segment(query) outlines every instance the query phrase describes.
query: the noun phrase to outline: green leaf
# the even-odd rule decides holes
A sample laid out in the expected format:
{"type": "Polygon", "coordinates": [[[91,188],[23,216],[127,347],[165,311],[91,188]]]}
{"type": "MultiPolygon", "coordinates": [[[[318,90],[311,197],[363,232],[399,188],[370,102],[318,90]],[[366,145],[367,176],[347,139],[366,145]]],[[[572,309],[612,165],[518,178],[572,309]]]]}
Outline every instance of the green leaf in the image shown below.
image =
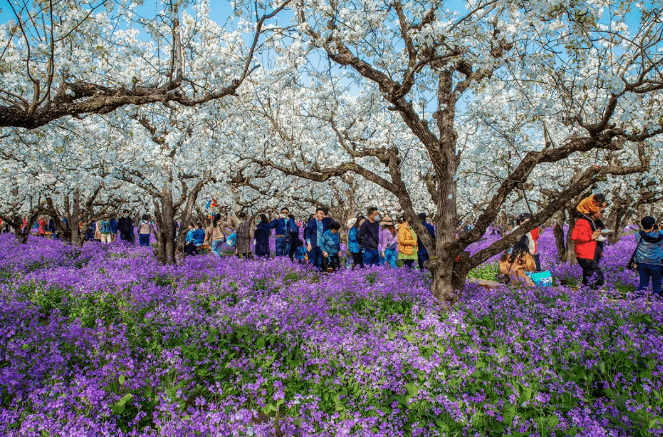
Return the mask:
{"type": "Polygon", "coordinates": [[[504,405],[503,411],[503,415],[504,423],[508,425],[511,425],[515,417],[516,413],[516,406],[508,403],[504,405]]]}
{"type": "Polygon", "coordinates": [[[480,369],[486,366],[486,363],[482,361],[477,361],[475,365],[476,370],[477,369],[480,369]]]}
{"type": "Polygon", "coordinates": [[[271,412],[273,411],[277,411],[277,407],[272,404],[266,404],[262,409],[261,407],[262,412],[267,415],[271,412]]]}
{"type": "Polygon", "coordinates": [[[602,373],[605,373],[605,364],[602,362],[600,362],[599,365],[599,367],[602,373]]]}
{"type": "Polygon", "coordinates": [[[449,428],[448,424],[443,421],[443,420],[439,418],[435,418],[435,420],[434,420],[438,428],[443,432],[449,432],[450,429],[449,428]]]}
{"type": "Polygon", "coordinates": [[[559,418],[556,416],[552,415],[548,417],[548,424],[553,428],[558,425],[559,421],[559,418]]]}
{"type": "Polygon", "coordinates": [[[131,402],[133,398],[133,394],[129,393],[127,393],[118,401],[117,405],[124,405],[131,402]]]}
{"type": "Polygon", "coordinates": [[[521,404],[526,402],[530,400],[532,395],[532,391],[531,388],[522,386],[522,392],[520,398],[520,402],[521,404]]]}
{"type": "Polygon", "coordinates": [[[263,336],[259,337],[255,344],[256,344],[256,348],[261,349],[263,349],[265,346],[265,338],[266,337],[263,336]]]}
{"type": "Polygon", "coordinates": [[[124,375],[122,373],[119,377],[119,381],[120,385],[124,385],[125,381],[126,380],[124,375]]]}
{"type": "Polygon", "coordinates": [[[50,437],[50,432],[46,430],[42,430],[41,435],[43,437],[50,437]]]}
{"type": "Polygon", "coordinates": [[[416,396],[419,390],[419,389],[416,385],[412,383],[408,383],[407,385],[406,383],[406,389],[408,393],[408,395],[412,397],[416,396]]]}

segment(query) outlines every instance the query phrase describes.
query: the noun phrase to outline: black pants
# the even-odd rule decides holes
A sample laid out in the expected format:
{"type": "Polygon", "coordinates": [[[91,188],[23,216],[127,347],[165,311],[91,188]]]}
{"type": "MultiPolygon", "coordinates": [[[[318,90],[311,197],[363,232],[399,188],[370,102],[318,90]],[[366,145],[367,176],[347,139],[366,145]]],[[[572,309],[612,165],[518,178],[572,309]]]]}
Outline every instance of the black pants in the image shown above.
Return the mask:
{"type": "Polygon", "coordinates": [[[601,270],[597,261],[593,260],[578,258],[577,260],[582,269],[583,273],[582,285],[588,285],[590,278],[594,275],[594,280],[592,281],[591,286],[592,290],[595,290],[600,287],[604,284],[604,276],[601,270]]]}
{"type": "Polygon", "coordinates": [[[197,256],[197,246],[196,246],[192,243],[187,243],[185,246],[185,251],[187,256],[193,255],[196,254],[197,256]]]}
{"type": "Polygon", "coordinates": [[[402,261],[404,266],[405,267],[409,269],[413,269],[414,267],[414,259],[406,259],[402,261]]]}
{"type": "Polygon", "coordinates": [[[535,261],[536,270],[537,272],[541,272],[542,271],[540,259],[540,254],[537,253],[533,255],[533,257],[535,261]]]}
{"type": "Polygon", "coordinates": [[[353,270],[355,267],[359,267],[363,268],[364,266],[363,260],[363,256],[361,252],[357,253],[351,253],[353,261],[353,270]]]}
{"type": "Polygon", "coordinates": [[[331,255],[328,257],[322,257],[322,269],[323,271],[327,271],[330,266],[334,272],[335,271],[339,270],[340,266],[340,259],[338,254],[334,254],[336,255],[331,255]],[[331,259],[331,262],[328,260],[331,259]]]}

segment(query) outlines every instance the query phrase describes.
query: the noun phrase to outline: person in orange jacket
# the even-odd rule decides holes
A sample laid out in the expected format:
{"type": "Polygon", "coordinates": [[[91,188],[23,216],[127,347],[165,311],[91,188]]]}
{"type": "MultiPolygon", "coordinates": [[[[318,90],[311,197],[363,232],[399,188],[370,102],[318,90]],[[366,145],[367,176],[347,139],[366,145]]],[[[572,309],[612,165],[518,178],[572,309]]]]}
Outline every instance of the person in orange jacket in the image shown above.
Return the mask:
{"type": "Polygon", "coordinates": [[[583,271],[583,277],[582,281],[583,285],[588,285],[590,278],[595,277],[595,281],[591,285],[592,289],[595,290],[604,284],[604,276],[599,266],[599,260],[597,256],[597,240],[601,235],[601,231],[594,222],[602,218],[602,214],[607,204],[603,194],[598,193],[582,200],[577,208],[577,219],[571,237],[575,244],[575,252],[577,260],[583,271]]]}

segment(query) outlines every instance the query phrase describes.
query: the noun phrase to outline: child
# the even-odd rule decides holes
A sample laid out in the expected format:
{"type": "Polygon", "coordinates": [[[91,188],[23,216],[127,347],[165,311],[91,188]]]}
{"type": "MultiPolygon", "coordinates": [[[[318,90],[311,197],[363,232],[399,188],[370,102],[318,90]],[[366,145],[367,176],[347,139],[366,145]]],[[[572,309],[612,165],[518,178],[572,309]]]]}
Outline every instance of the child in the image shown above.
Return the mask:
{"type": "Polygon", "coordinates": [[[320,246],[323,255],[322,262],[322,269],[329,272],[338,270],[340,266],[340,260],[339,256],[340,248],[340,244],[338,232],[340,228],[340,224],[334,221],[330,225],[329,229],[324,232],[320,246]]]}

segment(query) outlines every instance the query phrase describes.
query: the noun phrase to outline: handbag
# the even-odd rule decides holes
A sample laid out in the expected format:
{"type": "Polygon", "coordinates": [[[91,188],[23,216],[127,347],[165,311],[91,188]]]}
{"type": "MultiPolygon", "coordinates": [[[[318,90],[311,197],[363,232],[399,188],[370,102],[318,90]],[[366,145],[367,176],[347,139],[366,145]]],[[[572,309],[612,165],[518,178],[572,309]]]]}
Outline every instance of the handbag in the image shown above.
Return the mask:
{"type": "Polygon", "coordinates": [[[553,285],[552,280],[552,276],[550,271],[543,271],[541,272],[526,272],[526,273],[537,287],[549,287],[553,285]]]}

